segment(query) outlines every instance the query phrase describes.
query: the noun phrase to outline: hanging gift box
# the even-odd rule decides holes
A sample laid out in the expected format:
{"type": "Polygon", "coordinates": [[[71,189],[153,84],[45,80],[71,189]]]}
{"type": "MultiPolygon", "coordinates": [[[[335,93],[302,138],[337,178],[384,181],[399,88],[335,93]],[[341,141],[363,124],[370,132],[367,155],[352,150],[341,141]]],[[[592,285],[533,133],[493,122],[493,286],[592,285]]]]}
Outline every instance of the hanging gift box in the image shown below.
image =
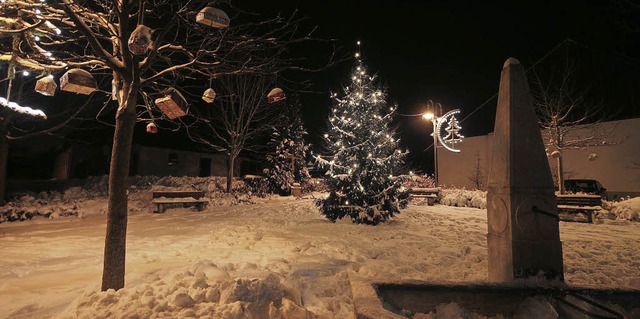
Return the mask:
{"type": "Polygon", "coordinates": [[[60,79],[60,88],[64,91],[71,92],[88,95],[95,91],[97,88],[96,80],[94,78],[88,71],[81,69],[72,69],[65,73],[60,79]]]}
{"type": "Polygon", "coordinates": [[[269,92],[267,96],[269,104],[270,103],[274,103],[285,99],[285,95],[282,89],[278,88],[274,88],[269,92]]]}
{"type": "Polygon", "coordinates": [[[210,103],[211,103],[215,100],[216,94],[216,93],[212,88],[208,88],[203,94],[202,98],[205,102],[210,103]]]}
{"type": "Polygon", "coordinates": [[[37,81],[35,87],[35,91],[43,95],[48,96],[54,96],[57,88],[57,83],[56,85],[54,78],[53,80],[53,76],[49,75],[37,81]]]}
{"type": "Polygon", "coordinates": [[[163,96],[155,100],[155,103],[162,112],[170,119],[174,119],[183,116],[187,114],[188,107],[186,100],[179,91],[174,88],[170,88],[162,93],[163,96]]]}
{"type": "Polygon", "coordinates": [[[146,54],[147,51],[152,45],[151,35],[152,31],[150,28],[143,25],[138,25],[134,31],[132,32],[128,41],[128,44],[130,52],[136,55],[141,55],[146,54]]]}
{"type": "Polygon", "coordinates": [[[217,28],[224,28],[228,27],[230,23],[230,19],[225,12],[219,9],[211,7],[204,7],[196,16],[196,22],[209,26],[217,28]]]}
{"type": "Polygon", "coordinates": [[[146,132],[149,133],[154,134],[158,132],[158,128],[156,124],[152,122],[153,123],[148,123],[146,127],[146,132]]]}

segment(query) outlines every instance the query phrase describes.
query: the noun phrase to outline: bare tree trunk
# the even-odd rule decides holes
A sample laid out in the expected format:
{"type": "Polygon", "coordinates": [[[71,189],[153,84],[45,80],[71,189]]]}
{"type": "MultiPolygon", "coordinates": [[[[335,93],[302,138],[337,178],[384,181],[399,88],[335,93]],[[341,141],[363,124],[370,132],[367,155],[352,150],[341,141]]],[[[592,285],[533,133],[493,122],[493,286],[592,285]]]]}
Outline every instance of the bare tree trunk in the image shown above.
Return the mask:
{"type": "Polygon", "coordinates": [[[232,184],[234,173],[234,165],[236,157],[235,155],[229,155],[228,162],[227,181],[226,193],[230,193],[232,189],[232,184]]]}
{"type": "Polygon", "coordinates": [[[127,180],[129,169],[134,129],[136,121],[136,115],[135,110],[137,94],[136,90],[129,90],[129,85],[123,85],[122,90],[126,100],[120,102],[120,107],[117,112],[110,167],[109,184],[108,214],[104,254],[104,264],[102,282],[102,291],[113,289],[117,290],[124,287],[126,247],[127,215],[128,211],[127,180]]]}
{"type": "Polygon", "coordinates": [[[7,164],[9,148],[9,144],[7,139],[4,133],[0,132],[0,191],[0,205],[4,204],[6,190],[7,178],[7,164]]]}
{"type": "Polygon", "coordinates": [[[563,194],[565,193],[564,184],[563,165],[563,161],[562,159],[563,157],[561,153],[557,158],[557,168],[558,184],[558,188],[559,194],[563,194]]]}

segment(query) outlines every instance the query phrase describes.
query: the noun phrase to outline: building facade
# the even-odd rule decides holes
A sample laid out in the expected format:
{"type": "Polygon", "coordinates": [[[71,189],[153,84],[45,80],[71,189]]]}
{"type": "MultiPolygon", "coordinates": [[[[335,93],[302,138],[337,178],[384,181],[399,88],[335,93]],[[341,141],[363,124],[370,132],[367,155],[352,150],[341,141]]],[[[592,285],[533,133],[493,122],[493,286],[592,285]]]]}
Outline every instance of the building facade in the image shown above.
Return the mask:
{"type": "MultiPolygon", "coordinates": [[[[583,127],[575,130],[573,138],[578,138],[592,134],[594,129],[607,133],[607,137],[595,146],[590,146],[578,149],[568,149],[563,151],[563,171],[565,179],[594,179],[600,181],[609,194],[610,198],[618,198],[624,196],[640,196],[640,118],[600,123],[594,126],[583,127]]],[[[487,135],[465,138],[463,142],[455,146],[462,151],[458,153],[450,152],[442,148],[438,149],[438,176],[440,185],[445,186],[472,188],[478,188],[482,189],[486,186],[488,169],[492,159],[492,134],[487,135]]],[[[554,177],[556,168],[556,159],[549,156],[549,163],[554,177]]],[[[553,150],[547,150],[549,154],[553,150]]]]}

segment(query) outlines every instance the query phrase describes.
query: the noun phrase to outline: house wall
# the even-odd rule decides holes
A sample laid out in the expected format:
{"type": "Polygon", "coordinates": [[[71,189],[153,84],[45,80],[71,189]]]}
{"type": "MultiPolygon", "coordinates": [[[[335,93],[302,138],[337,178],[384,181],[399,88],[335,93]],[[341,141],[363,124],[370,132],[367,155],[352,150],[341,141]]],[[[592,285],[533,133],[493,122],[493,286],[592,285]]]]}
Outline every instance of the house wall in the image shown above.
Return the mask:
{"type": "MultiPolygon", "coordinates": [[[[576,131],[575,135],[585,135],[592,134],[592,130],[609,133],[605,144],[578,149],[564,150],[563,172],[566,179],[574,178],[579,179],[595,179],[601,182],[612,198],[616,196],[640,196],[640,118],[617,121],[607,122],[598,124],[595,128],[591,126],[576,131]]],[[[478,159],[480,160],[480,164],[484,179],[484,185],[486,185],[487,175],[491,151],[491,134],[487,135],[467,138],[462,142],[456,145],[462,151],[458,153],[452,153],[442,148],[438,148],[439,181],[440,185],[448,186],[475,188],[470,177],[473,173],[478,159]]],[[[556,166],[555,159],[550,158],[550,166],[553,172],[556,166]]]]}
{"type": "MultiPolygon", "coordinates": [[[[135,151],[136,163],[131,163],[136,166],[135,175],[141,175],[170,176],[199,176],[201,169],[201,158],[207,158],[211,159],[210,170],[212,176],[226,176],[227,172],[227,157],[219,154],[203,153],[142,146],[138,146],[135,151]],[[177,156],[177,161],[169,161],[176,158],[177,156]]],[[[244,159],[238,157],[234,164],[234,176],[240,176],[244,159]]]]}

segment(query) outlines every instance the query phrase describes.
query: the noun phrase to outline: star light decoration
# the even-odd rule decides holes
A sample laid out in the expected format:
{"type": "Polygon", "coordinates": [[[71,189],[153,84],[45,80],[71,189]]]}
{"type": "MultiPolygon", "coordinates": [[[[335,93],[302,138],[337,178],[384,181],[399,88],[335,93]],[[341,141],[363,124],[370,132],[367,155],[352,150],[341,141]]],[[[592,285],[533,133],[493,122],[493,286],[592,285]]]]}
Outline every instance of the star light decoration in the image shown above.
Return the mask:
{"type": "Polygon", "coordinates": [[[460,109],[456,109],[446,113],[445,115],[438,119],[437,131],[437,135],[438,139],[443,147],[448,150],[454,152],[460,152],[460,150],[455,148],[456,144],[463,141],[464,137],[460,132],[462,128],[459,123],[459,122],[455,117],[455,115],[460,113],[460,109]],[[446,123],[444,130],[447,134],[443,136],[442,129],[444,123],[446,123]]]}

